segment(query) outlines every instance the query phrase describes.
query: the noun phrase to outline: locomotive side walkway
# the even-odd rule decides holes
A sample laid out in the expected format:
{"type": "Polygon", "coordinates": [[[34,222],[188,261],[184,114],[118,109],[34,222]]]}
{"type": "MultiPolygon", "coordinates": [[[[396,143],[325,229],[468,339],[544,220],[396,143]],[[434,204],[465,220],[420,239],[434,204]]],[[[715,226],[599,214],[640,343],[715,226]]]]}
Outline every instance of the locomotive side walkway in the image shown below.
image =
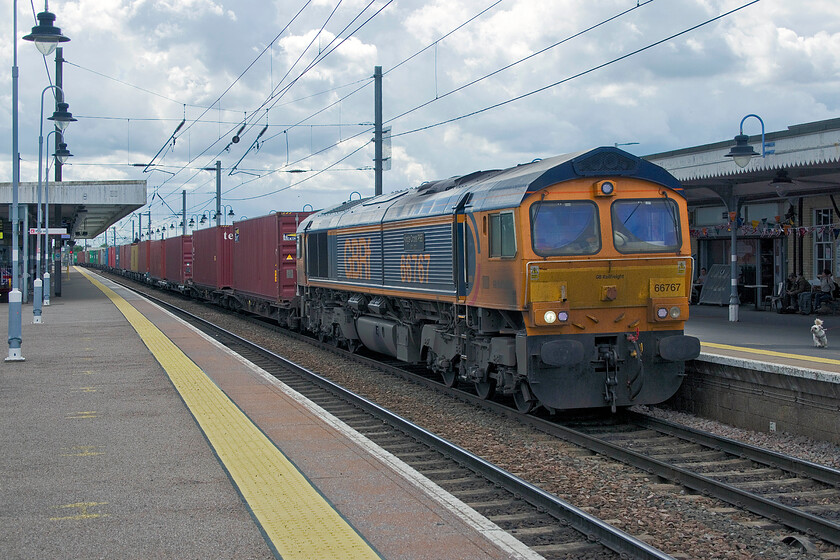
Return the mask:
{"type": "Polygon", "coordinates": [[[369,443],[257,368],[152,304],[100,278],[90,281],[76,268],[63,282],[63,296],[44,309],[43,324],[31,325],[31,306],[23,306],[23,362],[0,363],[0,437],[5,451],[0,455],[0,498],[6,506],[0,516],[0,554],[4,558],[62,557],[282,558],[527,558],[536,556],[516,540],[411,476],[416,475],[381,456],[369,443]]]}

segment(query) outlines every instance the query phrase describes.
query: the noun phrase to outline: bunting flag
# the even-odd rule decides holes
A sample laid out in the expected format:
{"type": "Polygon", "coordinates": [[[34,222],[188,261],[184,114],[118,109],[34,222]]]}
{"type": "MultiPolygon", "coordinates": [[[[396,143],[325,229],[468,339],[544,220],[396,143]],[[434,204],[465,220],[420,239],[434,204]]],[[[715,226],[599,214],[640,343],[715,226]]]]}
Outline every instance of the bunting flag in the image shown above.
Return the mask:
{"type": "Polygon", "coordinates": [[[840,224],[832,224],[813,226],[802,226],[796,227],[789,223],[772,222],[765,218],[758,220],[752,220],[748,222],[740,218],[735,221],[716,225],[693,228],[688,229],[690,236],[696,238],[718,237],[730,233],[734,227],[739,235],[756,236],[767,238],[795,235],[802,237],[812,234],[816,236],[826,238],[830,235],[833,240],[840,238],[840,224]]]}

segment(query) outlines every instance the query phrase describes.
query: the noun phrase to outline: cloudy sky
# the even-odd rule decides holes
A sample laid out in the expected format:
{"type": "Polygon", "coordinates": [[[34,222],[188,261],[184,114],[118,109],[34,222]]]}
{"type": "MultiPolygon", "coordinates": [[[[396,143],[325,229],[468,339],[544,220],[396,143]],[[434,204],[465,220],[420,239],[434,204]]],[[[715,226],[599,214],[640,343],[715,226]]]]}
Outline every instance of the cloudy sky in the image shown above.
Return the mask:
{"type": "MultiPolygon", "coordinates": [[[[52,0],[48,6],[69,42],[64,45],[64,91],[77,122],[70,127],[65,139],[74,157],[64,169],[64,180],[147,179],[153,228],[171,224],[181,208],[181,191],[187,190],[188,216],[214,209],[215,175],[201,169],[221,161],[223,201],[238,217],[322,207],[373,193],[373,70],[383,67],[384,119],[393,132],[391,169],[384,173],[384,192],[416,186],[424,181],[498,168],[596,146],[620,144],[633,153],[643,155],[733,138],[743,115],[760,114],[769,133],[792,125],[840,116],[840,3],[835,0],[448,0],[52,0]],[[153,162],[147,173],[134,165],[153,162]]],[[[54,77],[54,56],[45,61],[30,43],[19,39],[21,181],[36,181],[40,95],[54,77]]],[[[11,71],[0,76],[0,117],[7,132],[0,137],[0,181],[11,181],[11,71]]],[[[19,38],[29,32],[44,0],[17,0],[19,38]]],[[[12,67],[12,19],[4,17],[0,37],[0,58],[6,70],[12,67]]],[[[118,242],[130,237],[130,221],[118,225],[118,242]]],[[[757,119],[744,123],[747,134],[761,132],[757,119]]]]}

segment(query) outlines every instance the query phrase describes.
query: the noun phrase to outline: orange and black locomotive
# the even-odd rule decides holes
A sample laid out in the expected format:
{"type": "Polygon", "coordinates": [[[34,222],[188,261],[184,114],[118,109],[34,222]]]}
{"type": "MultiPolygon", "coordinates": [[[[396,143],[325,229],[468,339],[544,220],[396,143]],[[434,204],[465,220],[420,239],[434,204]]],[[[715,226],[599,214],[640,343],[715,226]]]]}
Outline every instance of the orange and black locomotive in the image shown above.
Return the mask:
{"type": "Polygon", "coordinates": [[[677,180],[663,169],[617,148],[603,147],[500,170],[477,172],[367,199],[351,201],[310,215],[298,227],[297,269],[299,326],[352,349],[363,346],[408,362],[424,362],[450,385],[472,382],[480,396],[488,398],[496,392],[512,396],[519,410],[526,413],[539,405],[550,410],[625,406],[663,402],[675,393],[682,381],[685,361],[699,356],[700,341],[683,334],[693,273],[686,205],[677,180]]]}

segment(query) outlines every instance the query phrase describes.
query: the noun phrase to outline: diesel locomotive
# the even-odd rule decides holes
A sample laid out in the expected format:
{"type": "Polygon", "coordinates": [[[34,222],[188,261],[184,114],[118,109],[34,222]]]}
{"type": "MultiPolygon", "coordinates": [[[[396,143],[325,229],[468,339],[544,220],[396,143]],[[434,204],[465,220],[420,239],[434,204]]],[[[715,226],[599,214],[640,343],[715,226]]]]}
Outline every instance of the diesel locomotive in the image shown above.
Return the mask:
{"type": "Polygon", "coordinates": [[[499,170],[477,172],[371,198],[351,201],[314,213],[303,220],[297,230],[297,285],[295,326],[352,349],[362,346],[410,363],[423,363],[441,375],[446,385],[473,384],[479,396],[489,398],[495,393],[512,396],[519,411],[526,413],[540,405],[550,411],[660,403],[675,394],[684,376],[685,361],[698,357],[701,343],[683,332],[693,276],[686,203],[677,180],[664,169],[617,148],[603,147],[499,170]]]}
{"type": "Polygon", "coordinates": [[[653,404],[665,401],[677,391],[684,376],[685,362],[699,356],[699,340],[683,335],[693,274],[686,206],[678,181],[663,169],[617,148],[604,147],[498,170],[478,172],[361,200],[354,200],[314,213],[277,213],[164,240],[151,240],[87,252],[80,261],[239,311],[259,315],[353,350],[365,348],[411,363],[425,364],[449,386],[472,384],[483,399],[498,393],[512,397],[519,411],[526,413],[541,405],[548,411],[653,404]]]}

